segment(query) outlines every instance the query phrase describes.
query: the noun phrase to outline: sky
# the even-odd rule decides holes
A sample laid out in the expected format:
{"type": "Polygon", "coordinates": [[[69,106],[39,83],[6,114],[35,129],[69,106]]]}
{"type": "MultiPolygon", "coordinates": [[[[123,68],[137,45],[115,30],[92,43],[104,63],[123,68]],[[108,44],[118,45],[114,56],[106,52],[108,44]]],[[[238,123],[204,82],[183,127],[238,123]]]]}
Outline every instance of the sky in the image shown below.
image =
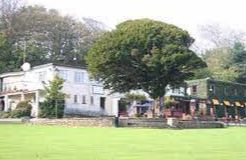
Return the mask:
{"type": "Polygon", "coordinates": [[[83,17],[87,17],[95,19],[102,22],[110,29],[112,29],[119,23],[129,19],[148,18],[162,21],[168,23],[173,24],[186,30],[196,39],[199,41],[201,39],[198,28],[201,26],[209,24],[217,24],[237,30],[241,30],[246,32],[246,22],[245,18],[246,12],[245,8],[246,4],[246,0],[26,0],[28,4],[36,4],[45,6],[47,8],[53,8],[59,10],[63,14],[73,16],[79,19],[83,17]]]}

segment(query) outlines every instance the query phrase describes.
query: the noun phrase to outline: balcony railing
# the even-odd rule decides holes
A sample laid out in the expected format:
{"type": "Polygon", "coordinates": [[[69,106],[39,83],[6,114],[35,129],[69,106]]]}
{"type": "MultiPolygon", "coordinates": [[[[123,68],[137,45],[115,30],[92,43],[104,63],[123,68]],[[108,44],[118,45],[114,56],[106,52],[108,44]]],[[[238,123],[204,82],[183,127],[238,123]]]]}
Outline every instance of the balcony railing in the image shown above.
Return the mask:
{"type": "Polygon", "coordinates": [[[14,93],[19,92],[24,92],[32,90],[43,89],[43,85],[40,81],[40,83],[29,82],[23,81],[17,81],[19,82],[7,83],[3,83],[2,86],[2,91],[1,89],[0,94],[14,93]]]}

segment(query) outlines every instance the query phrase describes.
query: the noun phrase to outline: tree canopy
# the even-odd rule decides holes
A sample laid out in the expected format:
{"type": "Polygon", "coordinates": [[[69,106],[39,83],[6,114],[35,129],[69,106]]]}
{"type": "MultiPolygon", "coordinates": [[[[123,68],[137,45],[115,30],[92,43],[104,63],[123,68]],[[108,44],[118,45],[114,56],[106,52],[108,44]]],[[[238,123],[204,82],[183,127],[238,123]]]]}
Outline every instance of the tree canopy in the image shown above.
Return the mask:
{"type": "Polygon", "coordinates": [[[138,20],[130,20],[117,25],[116,29],[106,33],[92,46],[87,56],[88,68],[92,76],[100,79],[104,84],[105,88],[111,89],[116,92],[127,92],[133,89],[142,89],[146,92],[153,98],[161,97],[165,95],[165,87],[168,85],[175,85],[183,83],[184,80],[190,78],[193,74],[195,69],[201,68],[207,65],[191,50],[189,48],[195,40],[187,32],[175,26],[161,22],[148,19],[140,19],[138,20]]]}
{"type": "Polygon", "coordinates": [[[9,48],[8,53],[11,60],[5,60],[0,53],[0,60],[6,63],[4,70],[7,71],[11,71],[19,69],[24,60],[29,62],[33,65],[38,65],[51,62],[63,64],[76,65],[85,65],[85,61],[84,57],[90,47],[98,37],[104,31],[103,26],[98,22],[92,19],[86,18],[83,20],[77,20],[69,16],[62,16],[57,10],[51,9],[47,9],[41,6],[31,6],[19,5],[19,0],[5,0],[0,2],[0,24],[0,31],[6,39],[7,48],[9,48]]]}
{"type": "Polygon", "coordinates": [[[198,49],[202,50],[201,56],[206,63],[208,67],[201,69],[197,71],[194,78],[202,78],[211,77],[218,80],[237,82],[242,83],[246,83],[246,64],[245,66],[246,59],[245,40],[246,34],[239,30],[235,30],[229,27],[218,25],[220,24],[211,24],[205,25],[200,27],[200,31],[201,35],[204,39],[204,40],[208,42],[207,45],[198,44],[198,49]],[[202,46],[206,47],[202,49],[202,46]]]}
{"type": "Polygon", "coordinates": [[[203,56],[202,57],[207,64],[208,67],[203,69],[197,70],[194,78],[202,78],[211,77],[218,80],[237,82],[241,83],[245,83],[246,81],[246,52],[245,45],[241,42],[234,42],[233,46],[222,46],[207,50],[203,56]]]}
{"type": "Polygon", "coordinates": [[[233,53],[232,59],[232,63],[235,67],[237,70],[238,77],[237,75],[236,80],[236,81],[242,83],[246,83],[246,49],[244,44],[239,42],[236,42],[233,47],[232,49],[233,53]]]}
{"type": "Polygon", "coordinates": [[[219,47],[221,48],[217,48],[211,49],[206,51],[205,55],[203,57],[208,67],[209,68],[203,69],[203,77],[195,77],[198,78],[205,78],[209,76],[209,77],[213,77],[214,79],[226,81],[235,81],[237,78],[238,77],[237,68],[232,62],[232,58],[234,54],[232,49],[229,47],[219,47]]]}

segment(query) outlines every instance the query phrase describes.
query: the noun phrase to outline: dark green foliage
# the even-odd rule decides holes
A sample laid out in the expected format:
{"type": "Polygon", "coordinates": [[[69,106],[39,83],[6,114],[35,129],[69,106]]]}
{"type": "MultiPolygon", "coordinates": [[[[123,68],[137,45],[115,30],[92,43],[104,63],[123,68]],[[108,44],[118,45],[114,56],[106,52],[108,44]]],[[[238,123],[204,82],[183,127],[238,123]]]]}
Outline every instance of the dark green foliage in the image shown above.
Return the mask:
{"type": "Polygon", "coordinates": [[[65,96],[65,94],[61,92],[63,85],[64,80],[60,78],[56,75],[52,81],[51,80],[48,86],[45,86],[45,92],[46,96],[45,97],[45,101],[42,103],[40,103],[39,117],[44,118],[59,118],[63,117],[65,101],[64,102],[65,96]]]}
{"type": "Polygon", "coordinates": [[[246,83],[246,52],[245,45],[239,42],[237,42],[236,44],[235,42],[233,49],[232,48],[233,52],[232,63],[235,67],[236,66],[238,74],[239,74],[237,78],[236,79],[237,82],[242,83],[246,83]]]}
{"type": "Polygon", "coordinates": [[[126,93],[125,98],[125,100],[129,102],[136,101],[146,100],[146,96],[144,94],[132,93],[126,93]]]}
{"type": "Polygon", "coordinates": [[[194,73],[194,77],[191,77],[191,79],[201,79],[209,77],[213,77],[213,75],[211,71],[210,72],[209,68],[205,67],[207,68],[197,69],[194,73]]]}
{"type": "Polygon", "coordinates": [[[206,62],[208,67],[203,69],[197,70],[194,77],[196,79],[202,78],[211,77],[217,80],[229,81],[242,83],[246,83],[246,52],[245,45],[240,42],[236,42],[235,41],[234,46],[230,47],[226,46],[214,48],[206,51],[206,52],[203,56],[204,61],[206,62]]]}
{"type": "Polygon", "coordinates": [[[49,99],[45,100],[46,101],[40,103],[39,110],[40,108],[38,117],[43,118],[62,118],[64,113],[64,100],[56,100],[49,99]]]}
{"type": "Polygon", "coordinates": [[[17,60],[11,55],[9,51],[10,49],[10,47],[6,38],[4,35],[5,34],[0,33],[0,73],[4,71],[8,71],[6,65],[11,64],[13,64],[8,66],[13,69],[14,67],[15,69],[14,65],[14,61],[17,60]]]}
{"type": "Polygon", "coordinates": [[[201,78],[211,77],[217,80],[230,81],[234,81],[237,79],[238,75],[237,69],[234,64],[233,66],[232,60],[233,56],[233,50],[229,47],[222,47],[218,48],[214,48],[207,51],[203,58],[206,63],[208,67],[207,69],[204,69],[199,73],[196,74],[199,75],[200,74],[200,77],[198,76],[196,78],[201,78]]]}
{"type": "Polygon", "coordinates": [[[29,117],[31,116],[32,105],[27,101],[22,101],[18,103],[15,109],[10,112],[10,117],[13,118],[29,117]]]}
{"type": "Polygon", "coordinates": [[[189,48],[194,41],[194,39],[189,36],[188,32],[181,29],[173,25],[147,19],[142,19],[138,20],[132,20],[124,22],[118,25],[115,30],[105,33],[93,46],[89,52],[87,58],[89,70],[93,77],[99,77],[104,83],[105,88],[111,89],[116,92],[127,92],[133,89],[142,89],[152,97],[155,98],[165,95],[165,88],[168,84],[173,85],[181,84],[184,80],[193,76],[194,70],[206,66],[204,62],[192,51],[189,48]]]}
{"type": "MultiPolygon", "coordinates": [[[[33,66],[50,62],[63,64],[76,65],[85,65],[85,61],[84,57],[89,48],[103,31],[103,30],[97,21],[91,19],[87,19],[82,22],[68,16],[62,16],[57,10],[51,9],[49,10],[40,6],[20,6],[6,13],[0,8],[0,31],[6,39],[5,45],[7,50],[7,56],[3,53],[0,47],[0,73],[4,68],[4,71],[14,71],[19,69],[24,60],[30,62],[33,66]]],[[[10,1],[0,1],[0,6],[6,6],[9,2],[8,6],[15,5],[10,1]]]]}

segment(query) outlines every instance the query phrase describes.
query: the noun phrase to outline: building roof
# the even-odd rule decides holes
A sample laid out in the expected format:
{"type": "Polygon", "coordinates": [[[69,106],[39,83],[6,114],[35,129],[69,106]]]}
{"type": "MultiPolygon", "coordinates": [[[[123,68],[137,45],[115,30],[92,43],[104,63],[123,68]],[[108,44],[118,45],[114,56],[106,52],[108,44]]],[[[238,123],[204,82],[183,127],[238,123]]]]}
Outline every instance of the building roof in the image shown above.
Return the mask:
{"type": "MultiPolygon", "coordinates": [[[[71,68],[82,69],[86,69],[86,67],[80,66],[75,66],[63,64],[53,63],[48,63],[46,64],[38,65],[31,68],[31,70],[36,69],[43,68],[51,66],[55,66],[66,67],[71,68]]],[[[24,74],[24,71],[20,71],[18,72],[8,72],[0,74],[0,78],[2,78],[12,76],[19,76],[24,74]]]]}
{"type": "Polygon", "coordinates": [[[82,69],[86,69],[86,67],[82,66],[77,66],[79,65],[76,66],[64,64],[54,63],[46,63],[48,64],[44,64],[32,67],[32,69],[42,68],[50,66],[57,66],[64,67],[73,68],[82,69]]]}
{"type": "Polygon", "coordinates": [[[0,78],[14,76],[19,76],[24,74],[24,72],[22,71],[18,71],[20,72],[8,72],[1,74],[0,73],[0,78]]]}

